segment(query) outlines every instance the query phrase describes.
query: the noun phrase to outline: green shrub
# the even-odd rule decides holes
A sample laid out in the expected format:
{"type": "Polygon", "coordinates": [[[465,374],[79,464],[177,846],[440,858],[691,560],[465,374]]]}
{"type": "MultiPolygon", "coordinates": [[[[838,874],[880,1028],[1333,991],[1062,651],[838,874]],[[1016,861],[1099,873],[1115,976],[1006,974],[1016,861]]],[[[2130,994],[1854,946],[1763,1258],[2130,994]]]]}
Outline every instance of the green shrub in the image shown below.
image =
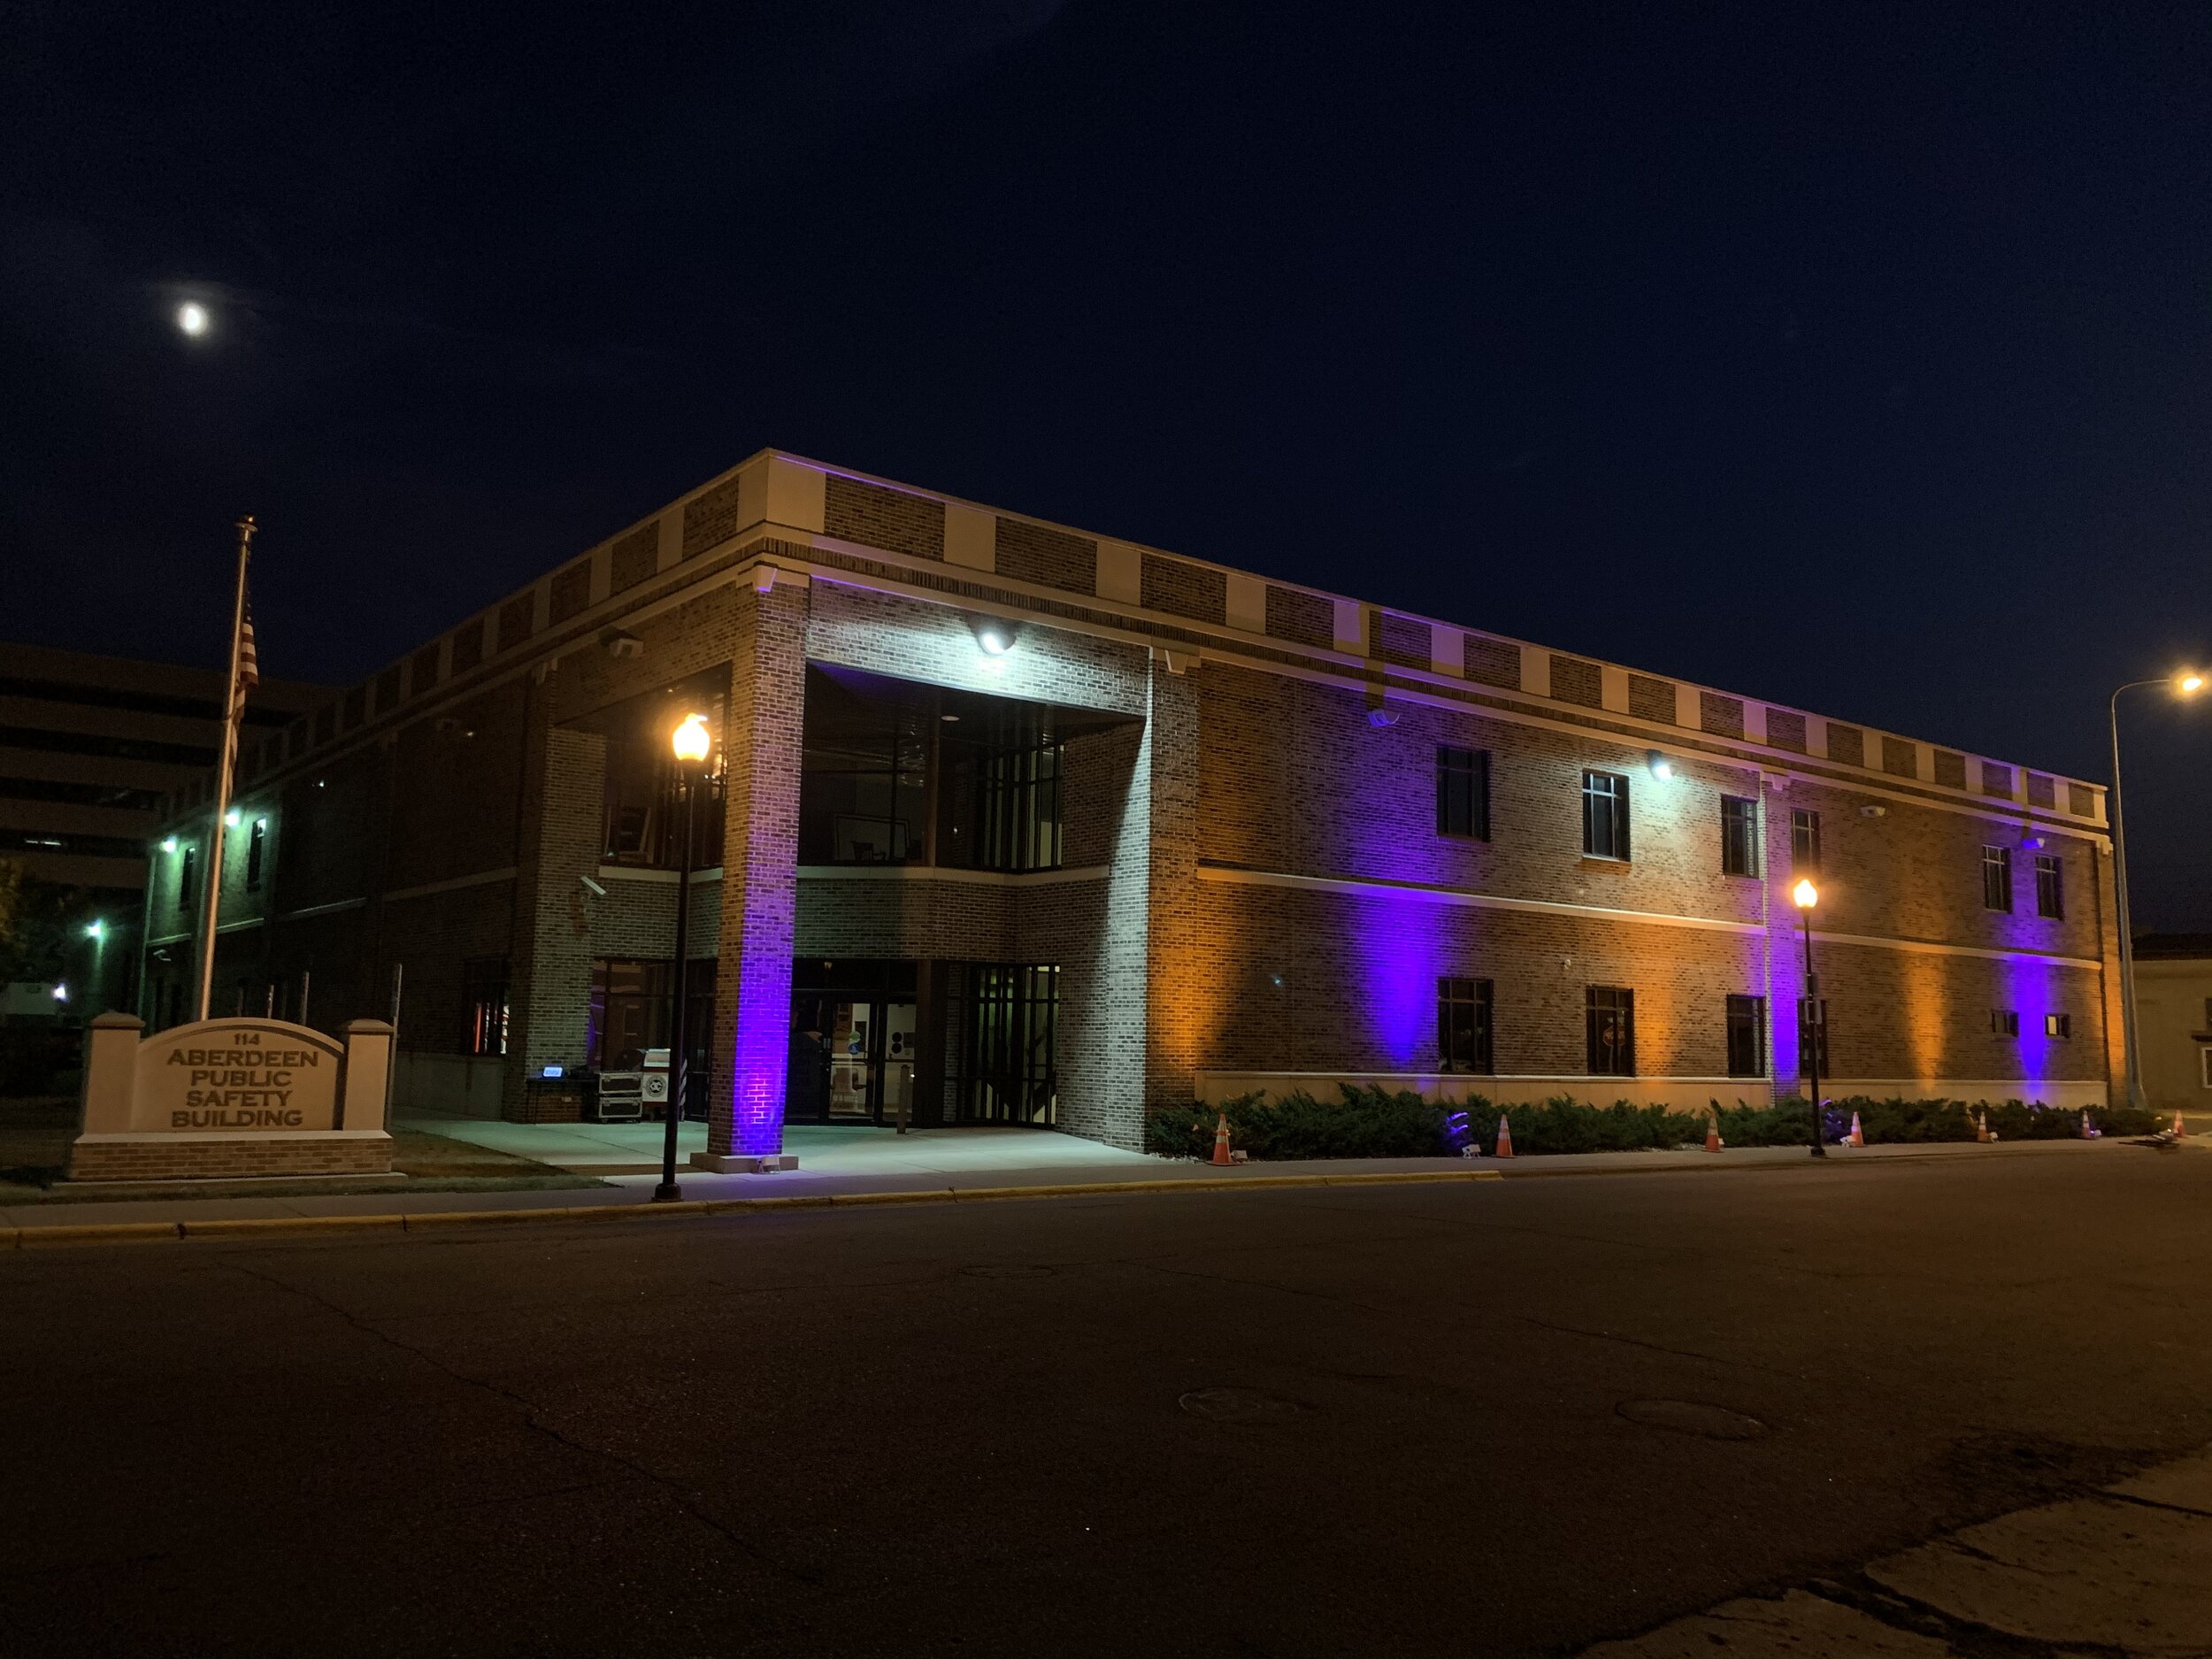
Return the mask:
{"type": "Polygon", "coordinates": [[[1153,1113],[1146,1123],[1146,1149],[1168,1156],[1210,1158],[1218,1116],[1226,1116],[1233,1146],[1256,1160],[1451,1156],[1464,1141],[1463,1121],[1454,1106],[1426,1102],[1416,1093],[1343,1086],[1341,1103],[1327,1103],[1298,1090],[1271,1104],[1263,1094],[1243,1095],[1215,1106],[1179,1107],[1153,1113]]]}
{"type": "MultiPolygon", "coordinates": [[[[1340,1102],[1326,1102],[1300,1090],[1272,1102],[1263,1094],[1246,1094],[1217,1106],[1184,1106],[1156,1111],[1145,1121],[1146,1150],[1171,1157],[1210,1158],[1217,1115],[1227,1117],[1233,1146],[1255,1160],[1451,1156],[1471,1143],[1484,1156],[1494,1155],[1500,1116],[1508,1121],[1516,1154],[1560,1154],[1671,1148],[1703,1143],[1709,1114],[1621,1102],[1601,1108],[1562,1094],[1539,1103],[1501,1107],[1479,1094],[1459,1103],[1431,1102],[1412,1092],[1342,1085],[1340,1102]]],[[[1869,1144],[1972,1141],[1976,1135],[1975,1112],[1987,1110],[1989,1127],[2002,1140],[2061,1139],[2079,1136],[2081,1111],[2011,1101],[1999,1105],[1952,1100],[1852,1097],[1823,1102],[1825,1137],[1832,1144],[1844,1141],[1855,1111],[1869,1144]]],[[[1733,1147],[1808,1146],[1811,1117],[1806,1101],[1786,1097],[1769,1106],[1710,1104],[1725,1143],[1733,1147]]],[[[2141,1135],[2162,1126],[2154,1114],[2125,1108],[2092,1109],[2091,1119],[2107,1135],[2141,1135]]]]}
{"type": "Polygon", "coordinates": [[[1562,1095],[1534,1104],[1516,1104],[1501,1109],[1481,1096],[1471,1096],[1463,1105],[1472,1140],[1485,1156],[1494,1154],[1499,1117],[1507,1119],[1516,1155],[1663,1149],[1686,1142],[1702,1142],[1705,1115],[1674,1111],[1659,1105],[1640,1107],[1624,1100],[1603,1109],[1562,1095]]]}

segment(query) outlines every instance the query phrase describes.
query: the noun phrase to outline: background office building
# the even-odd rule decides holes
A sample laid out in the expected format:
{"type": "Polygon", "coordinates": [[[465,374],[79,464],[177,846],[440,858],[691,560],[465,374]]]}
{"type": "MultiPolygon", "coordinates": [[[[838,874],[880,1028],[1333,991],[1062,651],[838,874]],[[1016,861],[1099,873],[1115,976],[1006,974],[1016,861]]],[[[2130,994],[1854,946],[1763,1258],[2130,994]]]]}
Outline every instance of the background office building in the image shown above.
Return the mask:
{"type": "MultiPolygon", "coordinates": [[[[22,645],[0,645],[0,855],[36,880],[77,889],[73,908],[101,926],[104,952],[85,947],[72,975],[98,972],[106,985],[84,985],[79,1002],[96,1012],[102,994],[124,995],[150,842],[169,792],[204,780],[216,762],[220,739],[222,672],[22,645]]],[[[281,726],[332,695],[324,687],[265,680],[248,714],[248,732],[255,736],[281,726]]]]}
{"type": "MultiPolygon", "coordinates": [[[[1066,528],[772,452],[754,457],[250,747],[224,879],[217,1006],[295,1008],[304,979],[318,1025],[383,1011],[399,967],[408,1104],[526,1118],[577,1111],[576,1071],[627,1066],[666,1035],[677,996],[695,1010],[694,1096],[717,1156],[772,1151],[789,1122],[1040,1123],[1128,1146],[1148,1104],[1373,1077],[1433,1092],[1701,1102],[1787,1092],[1812,1040],[1837,1090],[2099,1102],[2118,1068],[2115,940],[2103,791],[2091,784],[1066,528]],[[689,963],[672,960],[679,816],[668,737],[689,712],[706,715],[724,764],[702,811],[689,963]],[[1814,875],[1825,1023],[1807,1021],[1792,879],[1814,875]]],[[[157,943],[189,938],[205,792],[177,804],[150,889],[157,943]]],[[[182,976],[155,972],[145,1011],[174,1018],[182,976]]]]}

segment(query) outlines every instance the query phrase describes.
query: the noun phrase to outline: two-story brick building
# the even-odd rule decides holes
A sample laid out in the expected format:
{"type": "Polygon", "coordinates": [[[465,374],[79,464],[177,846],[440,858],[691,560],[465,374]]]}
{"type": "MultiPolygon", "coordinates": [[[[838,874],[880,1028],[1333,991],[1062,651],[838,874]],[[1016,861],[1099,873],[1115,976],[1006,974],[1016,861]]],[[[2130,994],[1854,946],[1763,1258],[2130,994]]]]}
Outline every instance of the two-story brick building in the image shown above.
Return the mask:
{"type": "MultiPolygon", "coordinates": [[[[695,1094],[718,1157],[774,1151],[785,1122],[1030,1122],[1135,1145],[1148,1103],[1369,1077],[1501,1098],[1764,1099],[1799,1072],[1802,985],[1794,876],[1815,876],[1828,1061],[1836,1090],[2099,1102],[2119,1068],[2116,943],[2101,787],[764,451],[433,641],[247,754],[226,865],[216,1001],[338,1022],[384,1010],[397,966],[411,1099],[511,1117],[575,1110],[565,1080],[664,1041],[680,984],[695,1012],[695,1094]],[[723,761],[720,790],[703,802],[689,964],[676,972],[671,730],[689,712],[707,715],[723,761]]],[[[145,1013],[157,1025],[178,1017],[193,907],[180,885],[205,830],[205,790],[179,803],[151,880],[154,949],[145,1013]]]]}

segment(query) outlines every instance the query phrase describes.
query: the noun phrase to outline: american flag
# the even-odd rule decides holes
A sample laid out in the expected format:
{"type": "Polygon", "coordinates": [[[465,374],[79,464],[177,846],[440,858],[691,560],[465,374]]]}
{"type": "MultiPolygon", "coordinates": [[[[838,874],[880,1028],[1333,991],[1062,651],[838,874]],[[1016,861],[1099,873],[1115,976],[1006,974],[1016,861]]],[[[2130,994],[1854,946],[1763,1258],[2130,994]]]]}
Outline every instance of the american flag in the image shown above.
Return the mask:
{"type": "Polygon", "coordinates": [[[237,682],[234,687],[233,713],[234,718],[242,710],[250,692],[258,682],[257,659],[249,592],[244,603],[239,646],[237,682]]]}

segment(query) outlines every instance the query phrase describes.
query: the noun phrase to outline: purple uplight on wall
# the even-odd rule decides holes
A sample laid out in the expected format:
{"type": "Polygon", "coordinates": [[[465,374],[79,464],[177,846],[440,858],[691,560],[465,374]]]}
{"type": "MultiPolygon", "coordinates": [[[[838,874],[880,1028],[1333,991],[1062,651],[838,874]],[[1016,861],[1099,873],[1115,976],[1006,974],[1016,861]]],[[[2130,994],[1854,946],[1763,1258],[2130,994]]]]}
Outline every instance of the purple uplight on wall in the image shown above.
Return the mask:
{"type": "Polygon", "coordinates": [[[1427,895],[1367,895],[1353,900],[1350,929],[1356,984],[1351,988],[1357,1006],[1363,1011],[1381,1070],[1425,1072],[1436,1065],[1436,979],[1443,972],[1441,939],[1450,908],[1427,895]]]}

